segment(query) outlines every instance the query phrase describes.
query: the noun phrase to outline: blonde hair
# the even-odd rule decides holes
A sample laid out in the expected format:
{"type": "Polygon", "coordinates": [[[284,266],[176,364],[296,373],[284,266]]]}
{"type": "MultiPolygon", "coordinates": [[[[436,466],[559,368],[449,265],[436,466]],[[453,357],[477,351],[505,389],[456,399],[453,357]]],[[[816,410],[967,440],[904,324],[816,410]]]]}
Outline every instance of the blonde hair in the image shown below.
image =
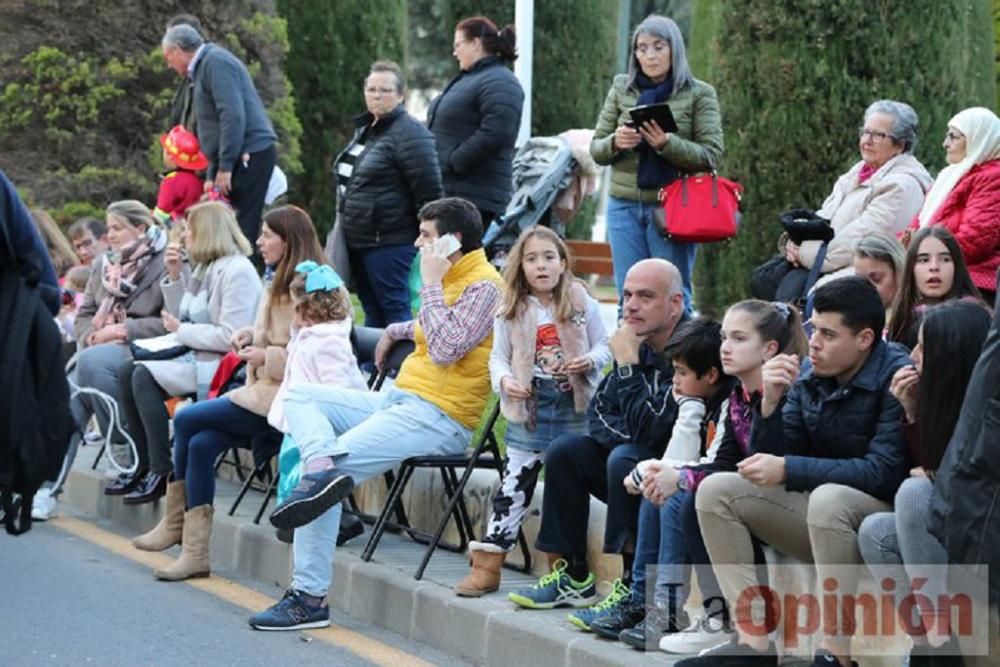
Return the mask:
{"type": "Polygon", "coordinates": [[[51,260],[58,276],[62,277],[69,268],[80,262],[69,241],[62,232],[58,225],[46,211],[39,209],[31,209],[30,214],[46,246],[51,260]]]}
{"type": "Polygon", "coordinates": [[[240,229],[233,210],[226,204],[215,200],[194,205],[187,210],[186,218],[191,230],[191,247],[187,248],[191,261],[195,264],[207,264],[222,257],[234,255],[249,256],[252,252],[252,247],[240,229]]]}
{"type": "Polygon", "coordinates": [[[131,227],[137,228],[145,224],[147,228],[157,225],[149,208],[141,202],[136,200],[121,200],[111,203],[106,209],[106,216],[112,216],[131,227]]]}
{"type": "Polygon", "coordinates": [[[91,266],[75,266],[66,273],[65,280],[67,286],[76,291],[81,292],[85,290],[91,275],[91,266]]]}
{"type": "Polygon", "coordinates": [[[805,334],[802,317],[797,308],[789,304],[765,301],[757,299],[749,299],[735,303],[727,309],[731,312],[744,312],[750,317],[755,330],[765,342],[774,340],[778,345],[778,354],[796,354],[800,360],[808,353],[808,340],[805,334]]]}
{"type": "Polygon", "coordinates": [[[568,321],[573,315],[573,305],[570,295],[573,282],[578,282],[571,271],[571,254],[565,242],[553,231],[547,227],[535,226],[524,231],[509,252],[503,273],[503,277],[507,287],[499,313],[503,319],[512,320],[517,314],[520,305],[524,298],[530,294],[530,288],[522,267],[526,243],[534,237],[552,243],[565,264],[565,268],[553,291],[553,301],[555,305],[555,317],[557,321],[568,321]]]}
{"type": "Polygon", "coordinates": [[[353,310],[348,291],[342,286],[332,291],[318,290],[309,293],[305,292],[305,283],[306,275],[302,273],[296,273],[289,286],[289,292],[292,299],[294,310],[302,319],[312,323],[320,323],[341,320],[352,316],[353,310]]]}

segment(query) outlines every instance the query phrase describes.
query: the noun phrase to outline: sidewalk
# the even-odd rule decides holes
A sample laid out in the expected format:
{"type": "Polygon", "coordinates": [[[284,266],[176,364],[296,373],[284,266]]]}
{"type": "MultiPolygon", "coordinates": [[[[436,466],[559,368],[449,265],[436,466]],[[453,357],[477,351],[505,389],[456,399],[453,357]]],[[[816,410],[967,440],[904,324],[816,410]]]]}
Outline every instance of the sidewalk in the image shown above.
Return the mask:
{"type": "MultiPolygon", "coordinates": [[[[509,591],[536,583],[535,577],[504,569],[502,591],[479,599],[458,598],[450,588],[469,571],[466,556],[437,549],[421,582],[412,578],[425,547],[399,535],[387,533],[370,563],[359,558],[369,532],[337,551],[330,602],[335,611],[387,629],[479,665],[583,666],[653,664],[670,665],[676,658],[663,653],[644,654],[619,643],[603,640],[574,628],[565,621],[568,610],[544,611],[519,610],[505,599],[509,591]]],[[[274,587],[276,598],[288,584],[291,547],[278,541],[265,516],[259,527],[251,522],[262,500],[262,493],[250,491],[233,517],[226,514],[239,489],[233,482],[217,480],[215,524],[212,539],[212,564],[221,569],[232,569],[274,587]]],[[[98,448],[83,447],[72,472],[60,509],[110,521],[122,534],[135,535],[152,527],[159,518],[160,503],[126,507],[120,499],[102,495],[105,473],[89,469],[98,448]]]]}

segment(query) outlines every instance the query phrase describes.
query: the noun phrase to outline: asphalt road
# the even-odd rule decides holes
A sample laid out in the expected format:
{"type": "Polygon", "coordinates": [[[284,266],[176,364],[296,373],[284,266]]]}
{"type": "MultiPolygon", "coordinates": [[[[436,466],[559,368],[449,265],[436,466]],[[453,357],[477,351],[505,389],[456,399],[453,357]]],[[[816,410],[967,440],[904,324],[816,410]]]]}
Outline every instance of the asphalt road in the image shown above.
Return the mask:
{"type": "MultiPolygon", "coordinates": [[[[318,633],[254,632],[246,623],[251,611],[211,592],[185,584],[156,582],[148,567],[49,524],[36,524],[28,534],[14,539],[0,532],[0,664],[5,667],[80,665],[213,665],[246,665],[343,666],[391,664],[395,667],[412,664],[461,665],[460,661],[400,636],[356,622],[335,612],[332,619],[337,629],[318,633]]],[[[217,573],[234,581],[224,584],[232,599],[252,599],[262,593],[275,598],[281,592],[262,588],[252,582],[235,579],[230,572],[217,573]]]]}

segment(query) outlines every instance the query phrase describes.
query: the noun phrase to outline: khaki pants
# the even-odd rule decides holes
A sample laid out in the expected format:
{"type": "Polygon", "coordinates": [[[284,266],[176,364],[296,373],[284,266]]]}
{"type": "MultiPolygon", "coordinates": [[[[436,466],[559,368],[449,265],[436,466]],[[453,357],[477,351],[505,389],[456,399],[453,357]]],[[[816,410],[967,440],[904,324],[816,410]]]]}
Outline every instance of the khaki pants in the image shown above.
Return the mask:
{"type": "MultiPolygon", "coordinates": [[[[782,486],[764,487],[755,485],[734,473],[716,473],[704,480],[697,490],[696,506],[704,540],[722,591],[734,611],[741,593],[759,585],[755,569],[751,535],[767,543],[775,549],[807,563],[815,563],[820,583],[833,574],[825,573],[824,566],[859,565],[863,562],[858,546],[857,531],[864,518],[873,513],[891,511],[892,506],[854,488],[837,484],[823,484],[811,492],[791,492],[782,486]]],[[[844,581],[843,569],[835,572],[841,592],[853,592],[857,582],[844,581]]]]}

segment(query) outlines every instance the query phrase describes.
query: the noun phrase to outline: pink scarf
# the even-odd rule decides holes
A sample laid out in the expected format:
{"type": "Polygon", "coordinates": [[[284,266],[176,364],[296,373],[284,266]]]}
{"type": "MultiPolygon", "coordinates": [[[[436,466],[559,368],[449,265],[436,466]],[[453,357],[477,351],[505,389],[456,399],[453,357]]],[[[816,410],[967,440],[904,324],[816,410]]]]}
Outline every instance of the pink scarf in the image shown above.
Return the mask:
{"type": "Polygon", "coordinates": [[[100,330],[106,326],[123,323],[126,319],[126,301],[135,291],[149,262],[156,251],[154,245],[145,234],[128,244],[118,253],[110,253],[103,266],[102,285],[108,293],[102,300],[93,320],[94,330],[100,330]]]}

